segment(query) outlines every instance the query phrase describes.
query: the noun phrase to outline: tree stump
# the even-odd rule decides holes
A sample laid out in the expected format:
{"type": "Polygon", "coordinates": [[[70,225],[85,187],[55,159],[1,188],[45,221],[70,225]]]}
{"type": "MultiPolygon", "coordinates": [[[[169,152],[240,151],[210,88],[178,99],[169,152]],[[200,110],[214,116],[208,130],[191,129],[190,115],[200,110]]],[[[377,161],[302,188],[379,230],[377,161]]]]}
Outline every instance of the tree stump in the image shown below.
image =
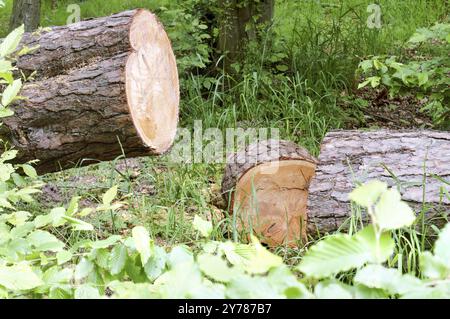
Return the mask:
{"type": "Polygon", "coordinates": [[[307,221],[306,206],[309,183],[314,174],[317,160],[304,149],[289,141],[268,140],[249,145],[246,149],[231,155],[228,159],[222,186],[222,193],[230,206],[230,212],[235,216],[238,229],[250,233],[255,232],[262,242],[272,246],[281,245],[296,246],[300,240],[305,239],[305,226],[307,221]]]}
{"type": "Polygon", "coordinates": [[[163,154],[170,148],[175,138],[179,111],[179,85],[176,61],[166,32],[153,14],[145,10],[132,10],[108,17],[90,20],[55,28],[40,35],[27,34],[22,42],[23,46],[33,47],[38,44],[40,49],[19,59],[18,66],[27,74],[37,71],[36,80],[25,85],[20,93],[26,100],[18,102],[12,107],[16,115],[5,119],[1,135],[20,151],[17,160],[21,163],[38,158],[37,169],[39,173],[46,173],[72,167],[77,164],[85,165],[104,160],[111,160],[124,153],[128,157],[163,154]]]}

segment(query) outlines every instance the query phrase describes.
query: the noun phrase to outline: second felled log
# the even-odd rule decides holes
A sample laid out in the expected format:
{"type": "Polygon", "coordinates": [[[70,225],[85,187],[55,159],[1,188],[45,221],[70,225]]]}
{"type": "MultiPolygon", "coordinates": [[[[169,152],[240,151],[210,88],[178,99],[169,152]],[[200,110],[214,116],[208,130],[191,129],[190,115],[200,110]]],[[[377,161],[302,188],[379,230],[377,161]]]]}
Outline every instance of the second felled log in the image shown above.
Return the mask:
{"type": "MultiPolygon", "coordinates": [[[[250,146],[233,155],[228,162],[223,181],[223,194],[230,204],[230,211],[238,221],[238,228],[257,233],[261,241],[273,246],[281,245],[298,246],[307,235],[315,237],[341,229],[345,229],[353,210],[348,195],[358,184],[377,179],[386,182],[389,186],[398,188],[402,195],[402,199],[408,202],[417,214],[423,213],[427,221],[439,226],[446,222],[450,211],[450,133],[433,131],[399,131],[379,130],[375,131],[336,131],[328,133],[322,144],[321,151],[318,161],[311,157],[306,151],[287,141],[270,142],[279,148],[274,155],[265,156],[268,141],[263,141],[250,146]]],[[[367,214],[362,212],[363,223],[368,221],[367,214]]]]}
{"type": "Polygon", "coordinates": [[[153,14],[145,10],[133,10],[105,18],[95,19],[53,29],[40,35],[26,35],[23,44],[32,47],[36,44],[40,46],[38,50],[20,59],[17,66],[28,72],[37,71],[36,80],[25,85],[19,95],[27,98],[13,106],[15,115],[5,119],[1,135],[19,150],[18,163],[38,158],[37,170],[41,174],[71,167],[78,164],[83,165],[116,158],[123,153],[127,156],[159,155],[167,151],[171,146],[175,138],[178,120],[179,86],[176,61],[166,32],[153,14]]]}

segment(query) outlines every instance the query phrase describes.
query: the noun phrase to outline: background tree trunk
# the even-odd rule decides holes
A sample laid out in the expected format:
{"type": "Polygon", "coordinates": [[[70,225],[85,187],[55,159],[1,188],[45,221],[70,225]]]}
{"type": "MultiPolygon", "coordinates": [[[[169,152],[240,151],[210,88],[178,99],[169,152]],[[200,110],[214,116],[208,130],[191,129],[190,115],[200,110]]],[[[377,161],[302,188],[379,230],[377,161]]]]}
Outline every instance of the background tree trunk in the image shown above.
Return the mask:
{"type": "Polygon", "coordinates": [[[240,60],[242,57],[245,46],[249,41],[257,41],[261,39],[262,28],[267,27],[273,19],[275,0],[219,0],[221,11],[219,18],[219,39],[218,43],[219,49],[225,56],[224,61],[225,70],[229,72],[231,71],[230,65],[240,60]]]}
{"type": "Polygon", "coordinates": [[[25,31],[30,32],[34,31],[38,28],[40,24],[41,4],[41,0],[14,0],[13,5],[13,10],[10,21],[10,31],[18,27],[23,24],[25,25],[25,31]]]}

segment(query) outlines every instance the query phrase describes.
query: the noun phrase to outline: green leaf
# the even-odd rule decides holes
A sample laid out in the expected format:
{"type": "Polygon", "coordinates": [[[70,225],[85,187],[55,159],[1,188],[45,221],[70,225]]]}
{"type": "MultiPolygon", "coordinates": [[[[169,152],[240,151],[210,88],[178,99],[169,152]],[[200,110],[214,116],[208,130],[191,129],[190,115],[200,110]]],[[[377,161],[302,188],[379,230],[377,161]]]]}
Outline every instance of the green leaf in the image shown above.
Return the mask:
{"type": "Polygon", "coordinates": [[[335,281],[324,281],[326,282],[321,282],[317,284],[314,290],[314,293],[318,299],[351,299],[353,298],[350,287],[342,283],[335,281]]]}
{"type": "Polygon", "coordinates": [[[22,25],[11,32],[3,41],[0,45],[0,57],[5,57],[9,55],[15,51],[20,42],[25,30],[23,25],[22,25]]]}
{"type": "Polygon", "coordinates": [[[93,225],[78,219],[72,217],[66,216],[62,216],[63,219],[69,222],[74,230],[83,231],[90,231],[94,230],[94,229],[93,225]]]}
{"type": "Polygon", "coordinates": [[[450,223],[446,223],[448,224],[444,227],[435,243],[434,250],[434,255],[438,258],[443,261],[448,268],[450,268],[450,249],[449,245],[450,241],[450,223]]]}
{"type": "Polygon", "coordinates": [[[17,79],[10,85],[5,89],[2,95],[1,105],[2,103],[3,107],[6,107],[16,98],[22,87],[22,83],[21,79],[17,79]]]}
{"type": "Polygon", "coordinates": [[[180,264],[187,263],[191,264],[194,263],[194,259],[193,255],[186,246],[175,246],[171,251],[168,256],[167,260],[169,268],[173,268],[176,266],[180,264]]]}
{"type": "Polygon", "coordinates": [[[118,186],[117,185],[112,187],[103,195],[102,199],[103,205],[108,206],[109,206],[114,199],[117,195],[118,190],[118,186]]]}
{"type": "Polygon", "coordinates": [[[252,245],[254,249],[253,253],[250,254],[249,257],[244,265],[244,270],[251,274],[262,274],[268,272],[272,268],[277,267],[283,264],[282,257],[275,255],[270,252],[264,247],[263,247],[255,236],[251,235],[252,245]]]}
{"type": "Polygon", "coordinates": [[[285,295],[276,291],[272,286],[268,280],[267,277],[259,276],[252,277],[247,275],[237,275],[227,286],[226,297],[230,299],[280,299],[285,298],[285,295]]]}
{"type": "Polygon", "coordinates": [[[360,267],[369,262],[381,262],[385,260],[392,254],[395,244],[388,232],[381,235],[380,242],[380,249],[377,253],[375,234],[373,226],[369,226],[353,236],[345,234],[338,234],[327,237],[310,248],[303,258],[298,266],[299,270],[309,276],[316,278],[324,278],[332,276],[338,273],[360,267]]]}
{"type": "Polygon", "coordinates": [[[92,286],[88,284],[86,284],[81,286],[76,289],[74,295],[75,295],[75,299],[100,299],[100,295],[98,289],[97,289],[92,286]]]}
{"type": "Polygon", "coordinates": [[[27,238],[28,242],[33,246],[34,246],[37,251],[48,251],[57,252],[63,250],[64,246],[66,245],[62,242],[53,235],[45,231],[40,230],[36,230],[30,234],[27,238]]]}
{"type": "Polygon", "coordinates": [[[63,250],[61,251],[60,251],[56,254],[57,262],[58,265],[61,265],[71,260],[73,255],[72,254],[72,253],[68,251],[63,250]]]}
{"type": "Polygon", "coordinates": [[[32,178],[37,178],[37,173],[33,166],[27,164],[23,164],[22,167],[26,175],[32,178]]]}
{"type": "Polygon", "coordinates": [[[399,192],[395,189],[389,189],[382,194],[381,197],[374,210],[374,221],[381,229],[386,230],[392,230],[399,229],[404,227],[409,226],[415,221],[416,217],[414,213],[410,207],[405,202],[401,201],[401,196],[399,192]]]}
{"type": "Polygon", "coordinates": [[[148,231],[143,227],[142,226],[138,226],[133,228],[132,232],[132,236],[136,250],[140,253],[142,265],[144,266],[147,262],[151,255],[151,251],[150,238],[148,231]]]}
{"type": "Polygon", "coordinates": [[[196,215],[195,215],[194,219],[193,224],[194,229],[200,232],[200,233],[203,237],[207,238],[210,236],[213,229],[212,223],[209,221],[202,219],[200,216],[196,215]]]}
{"type": "Polygon", "coordinates": [[[373,180],[363,185],[358,187],[351,192],[349,196],[350,199],[359,205],[364,207],[368,207],[374,205],[375,203],[381,195],[383,193],[387,190],[387,184],[383,182],[377,180],[373,180]]]}
{"type": "Polygon", "coordinates": [[[149,280],[152,281],[156,280],[163,272],[165,270],[166,264],[167,255],[165,251],[162,247],[156,246],[154,250],[154,252],[150,259],[148,261],[144,268],[144,270],[149,280]]]}
{"type": "Polygon", "coordinates": [[[91,261],[86,258],[82,258],[79,264],[76,266],[75,271],[75,280],[80,280],[87,277],[93,270],[94,269],[94,265],[91,261]]]}
{"type": "Polygon", "coordinates": [[[389,269],[382,266],[373,264],[375,265],[368,265],[357,272],[353,282],[364,285],[370,288],[375,288],[384,290],[392,295],[405,294],[420,288],[422,284],[421,281],[413,276],[407,274],[403,275],[396,269],[389,269]]]}
{"type": "Polygon", "coordinates": [[[126,261],[128,257],[128,255],[127,248],[122,244],[118,244],[112,249],[110,261],[110,270],[112,275],[116,275],[120,273],[121,273],[125,266],[126,261]]]}
{"type": "Polygon", "coordinates": [[[227,264],[225,260],[218,256],[214,255],[207,254],[203,254],[196,257],[201,271],[207,276],[215,280],[216,281],[226,283],[230,282],[232,278],[236,276],[237,272],[236,269],[230,268],[227,264]]]}
{"type": "Polygon", "coordinates": [[[43,284],[43,281],[35,274],[30,266],[26,262],[22,262],[12,266],[0,266],[0,285],[8,289],[13,291],[22,290],[29,290],[38,287],[43,284]]]}
{"type": "Polygon", "coordinates": [[[91,247],[95,249],[107,248],[113,245],[119,241],[122,237],[118,235],[114,235],[104,240],[96,241],[91,243],[91,247]]]}

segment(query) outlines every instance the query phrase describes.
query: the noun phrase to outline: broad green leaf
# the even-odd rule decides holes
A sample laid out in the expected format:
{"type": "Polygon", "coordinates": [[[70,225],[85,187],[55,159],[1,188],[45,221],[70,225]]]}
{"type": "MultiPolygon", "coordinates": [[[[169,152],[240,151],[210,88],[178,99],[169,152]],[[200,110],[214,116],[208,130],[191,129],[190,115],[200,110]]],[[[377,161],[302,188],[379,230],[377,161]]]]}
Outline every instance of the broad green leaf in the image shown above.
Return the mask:
{"type": "Polygon", "coordinates": [[[30,217],[32,215],[28,212],[24,211],[20,211],[9,214],[5,217],[7,218],[6,220],[11,224],[15,226],[20,226],[25,224],[30,217]]]}
{"type": "Polygon", "coordinates": [[[0,181],[5,182],[7,182],[10,178],[12,173],[16,172],[15,171],[14,167],[10,164],[0,164],[0,181]]]}
{"type": "Polygon", "coordinates": [[[118,244],[112,249],[111,253],[110,264],[110,270],[112,275],[116,275],[120,273],[121,273],[125,266],[126,260],[128,258],[128,254],[127,249],[123,244],[118,244]]]}
{"type": "Polygon", "coordinates": [[[433,255],[430,252],[426,251],[420,254],[420,266],[422,274],[427,278],[434,279],[444,279],[450,276],[450,269],[443,260],[433,255]]]}
{"type": "Polygon", "coordinates": [[[86,284],[81,286],[76,289],[74,295],[75,295],[75,299],[100,299],[100,295],[98,289],[97,289],[92,286],[88,284],[86,284]]]}
{"type": "Polygon", "coordinates": [[[448,223],[443,229],[439,235],[439,236],[435,243],[434,250],[434,255],[444,262],[447,267],[450,268],[450,223],[448,223]]]}
{"type": "Polygon", "coordinates": [[[118,190],[118,186],[117,185],[112,187],[106,192],[105,193],[102,198],[103,205],[109,206],[114,199],[117,195],[118,190]]]}
{"type": "Polygon", "coordinates": [[[36,230],[27,237],[28,242],[35,247],[36,250],[41,251],[48,251],[57,252],[63,250],[64,246],[66,245],[62,242],[53,235],[45,231],[40,230],[36,230]]]}
{"type": "Polygon", "coordinates": [[[327,237],[310,248],[303,258],[298,266],[299,270],[309,276],[316,278],[324,278],[332,276],[338,273],[360,267],[369,262],[383,262],[392,254],[395,244],[388,232],[381,235],[379,251],[377,248],[373,226],[368,226],[353,236],[345,234],[338,234],[327,237]]]}
{"type": "Polygon", "coordinates": [[[94,230],[94,229],[93,225],[78,219],[72,217],[66,216],[62,216],[63,219],[69,222],[69,223],[72,227],[74,230],[85,231],[90,231],[94,230]]]}
{"type": "Polygon", "coordinates": [[[289,267],[284,265],[271,269],[267,277],[270,284],[277,292],[282,293],[288,298],[293,299],[297,299],[314,298],[313,294],[301,283],[299,282],[297,277],[290,271],[289,267]]]}
{"type": "Polygon", "coordinates": [[[108,286],[113,292],[112,298],[119,299],[154,299],[158,297],[153,286],[148,283],[143,283],[123,282],[115,281],[108,284],[108,286]]]}
{"type": "Polygon", "coordinates": [[[194,229],[200,232],[200,233],[203,237],[207,238],[210,236],[213,229],[212,223],[209,221],[202,219],[200,216],[196,215],[195,215],[194,219],[193,224],[194,229]]]}
{"type": "Polygon", "coordinates": [[[207,276],[215,280],[216,281],[226,283],[230,281],[233,277],[237,275],[238,271],[236,269],[230,268],[227,264],[225,260],[218,256],[214,255],[206,254],[202,254],[197,257],[197,261],[199,265],[201,271],[207,276]]]}
{"type": "Polygon", "coordinates": [[[17,79],[10,85],[5,89],[2,95],[2,98],[1,103],[3,107],[6,107],[16,98],[22,87],[22,83],[21,79],[17,79]]]}
{"type": "Polygon", "coordinates": [[[281,299],[286,298],[284,294],[277,292],[272,286],[266,277],[260,276],[256,276],[252,277],[248,275],[239,275],[234,278],[231,281],[227,286],[226,297],[230,299],[281,299]]]}
{"type": "Polygon", "coordinates": [[[26,262],[22,262],[12,266],[0,266],[0,285],[8,289],[13,291],[24,290],[28,290],[33,289],[43,284],[43,282],[26,262]]]}
{"type": "Polygon", "coordinates": [[[162,247],[156,246],[155,245],[154,252],[151,257],[146,264],[144,268],[144,270],[149,280],[152,281],[156,280],[163,272],[166,266],[166,263],[167,255],[165,251],[162,247]]]}
{"type": "Polygon", "coordinates": [[[72,254],[72,253],[68,251],[63,250],[61,251],[60,251],[56,254],[57,262],[58,265],[61,265],[71,260],[73,255],[72,254]]]}
{"type": "Polygon", "coordinates": [[[254,248],[254,253],[251,254],[244,266],[245,271],[251,274],[262,274],[268,272],[272,268],[280,266],[283,262],[281,257],[273,254],[260,244],[259,240],[255,236],[251,235],[252,245],[254,248]]]}
{"type": "Polygon", "coordinates": [[[94,265],[91,261],[86,258],[82,258],[78,265],[76,266],[75,271],[75,280],[80,280],[87,277],[93,270],[94,269],[94,265]]]}
{"type": "Polygon", "coordinates": [[[113,245],[119,241],[122,237],[118,235],[113,235],[106,239],[97,241],[91,243],[91,247],[95,249],[107,248],[113,245]]]}
{"type": "Polygon", "coordinates": [[[73,298],[73,294],[72,289],[70,285],[57,285],[50,288],[49,297],[49,299],[71,299],[73,298]]]}
{"type": "Polygon", "coordinates": [[[36,170],[30,165],[26,164],[25,163],[22,167],[26,175],[32,178],[37,178],[38,175],[37,174],[36,170]]]}
{"type": "Polygon", "coordinates": [[[180,264],[187,263],[191,264],[194,263],[194,257],[191,251],[185,246],[177,246],[172,249],[168,255],[167,262],[169,267],[172,268],[180,264]]]}
{"type": "Polygon", "coordinates": [[[151,255],[151,251],[150,238],[148,231],[143,227],[142,226],[138,226],[133,228],[132,233],[132,237],[137,251],[140,253],[142,263],[143,267],[147,262],[151,255]]]}
{"type": "Polygon", "coordinates": [[[364,207],[368,207],[374,205],[381,195],[383,193],[387,190],[387,184],[377,180],[373,180],[363,185],[358,187],[351,192],[349,196],[350,199],[359,205],[364,207]]]}
{"type": "Polygon", "coordinates": [[[374,221],[381,229],[386,230],[393,230],[398,229],[409,226],[415,221],[416,217],[414,213],[410,207],[405,202],[401,201],[401,196],[399,192],[395,189],[389,189],[382,194],[380,200],[376,205],[374,211],[374,221]]]}
{"type": "Polygon", "coordinates": [[[372,264],[358,270],[353,282],[364,285],[370,288],[375,288],[384,290],[392,295],[401,295],[415,290],[421,287],[421,281],[413,276],[407,274],[403,275],[396,269],[389,269],[384,267],[384,266],[372,264]]]}
{"type": "Polygon", "coordinates": [[[9,55],[15,51],[20,42],[25,30],[23,25],[22,25],[11,32],[3,41],[0,45],[0,57],[5,57],[9,55]]]}
{"type": "Polygon", "coordinates": [[[321,282],[317,284],[314,290],[315,296],[319,299],[353,299],[352,293],[350,287],[337,281],[324,281],[326,282],[321,282]]]}

